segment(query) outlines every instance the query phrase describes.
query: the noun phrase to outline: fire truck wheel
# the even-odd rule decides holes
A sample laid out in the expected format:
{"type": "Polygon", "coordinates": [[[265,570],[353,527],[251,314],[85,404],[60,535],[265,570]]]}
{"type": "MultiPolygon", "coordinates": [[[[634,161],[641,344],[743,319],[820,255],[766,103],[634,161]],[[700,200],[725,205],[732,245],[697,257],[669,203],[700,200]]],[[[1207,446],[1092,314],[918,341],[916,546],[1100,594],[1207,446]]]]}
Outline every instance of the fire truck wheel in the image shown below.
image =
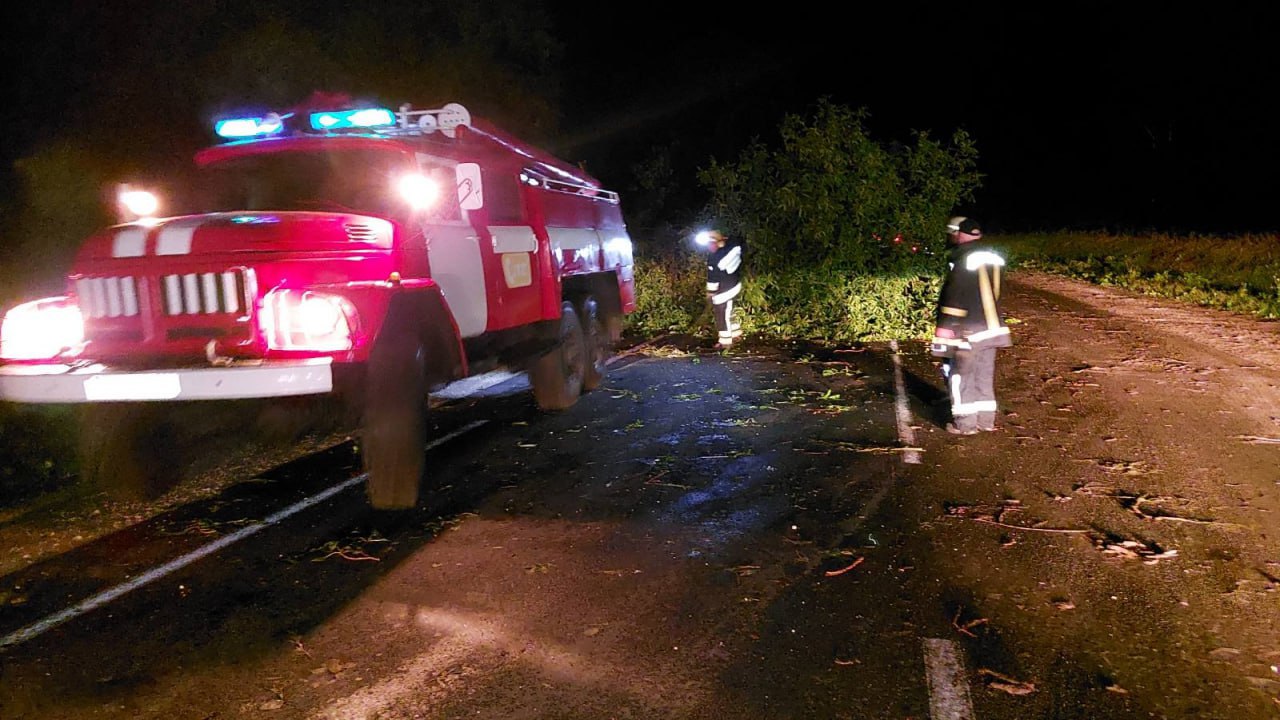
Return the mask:
{"type": "Polygon", "coordinates": [[[602,384],[607,372],[607,364],[612,350],[609,331],[604,321],[598,304],[593,297],[588,296],[581,302],[581,318],[587,355],[583,385],[584,391],[594,390],[602,384]]]}
{"type": "Polygon", "coordinates": [[[536,404],[543,410],[561,410],[569,408],[576,402],[582,391],[586,374],[587,354],[582,326],[572,303],[564,302],[559,330],[559,342],[556,348],[539,358],[531,368],[529,375],[536,404]]]}
{"type": "Polygon", "coordinates": [[[175,464],[171,458],[161,457],[162,450],[173,443],[166,428],[158,420],[154,409],[142,404],[114,403],[92,403],[78,408],[77,447],[80,479],[84,482],[105,492],[111,497],[123,500],[140,500],[151,499],[161,494],[172,481],[175,464]]]}
{"type": "Polygon", "coordinates": [[[383,510],[411,509],[417,505],[425,467],[426,414],[425,352],[421,343],[415,339],[383,341],[374,349],[369,361],[361,446],[363,464],[368,476],[366,483],[367,495],[372,508],[383,510]]]}

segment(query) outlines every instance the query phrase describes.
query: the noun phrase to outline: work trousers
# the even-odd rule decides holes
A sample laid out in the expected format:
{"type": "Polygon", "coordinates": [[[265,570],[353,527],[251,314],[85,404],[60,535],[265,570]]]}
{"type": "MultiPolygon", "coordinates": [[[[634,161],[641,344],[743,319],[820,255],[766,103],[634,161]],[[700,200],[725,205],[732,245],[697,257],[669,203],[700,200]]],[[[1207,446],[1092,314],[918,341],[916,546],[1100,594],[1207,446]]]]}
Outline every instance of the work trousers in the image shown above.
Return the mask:
{"type": "Polygon", "coordinates": [[[713,303],[713,312],[718,333],[718,343],[725,346],[731,345],[734,339],[741,335],[740,325],[733,320],[734,299],[729,299],[721,303],[713,303]]]}
{"type": "Polygon", "coordinates": [[[993,429],[997,407],[994,386],[995,363],[997,348],[968,350],[958,349],[951,364],[948,380],[950,390],[952,419],[956,427],[962,430],[993,429]]]}

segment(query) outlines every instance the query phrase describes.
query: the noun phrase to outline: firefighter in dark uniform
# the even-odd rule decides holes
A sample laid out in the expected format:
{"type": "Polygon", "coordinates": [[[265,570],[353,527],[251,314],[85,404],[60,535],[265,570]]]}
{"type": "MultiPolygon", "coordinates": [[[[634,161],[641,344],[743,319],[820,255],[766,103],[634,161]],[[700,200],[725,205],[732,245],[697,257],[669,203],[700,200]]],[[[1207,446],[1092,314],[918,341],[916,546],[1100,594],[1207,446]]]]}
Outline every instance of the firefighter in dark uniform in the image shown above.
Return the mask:
{"type": "Polygon", "coordinates": [[[734,318],[734,301],[741,291],[740,271],[742,262],[743,247],[741,243],[728,238],[717,229],[698,233],[697,242],[709,249],[706,290],[713,309],[718,336],[717,348],[728,349],[741,334],[740,326],[734,318]]]}
{"type": "Polygon", "coordinates": [[[997,405],[993,383],[997,349],[1012,346],[1011,334],[1003,319],[999,306],[1001,271],[1005,261],[988,246],[980,242],[982,234],[979,224],[969,217],[952,217],[947,226],[953,246],[949,256],[949,270],[944,281],[937,306],[932,350],[934,355],[945,357],[943,369],[950,391],[952,421],[945,427],[950,433],[965,435],[994,430],[997,405]]]}

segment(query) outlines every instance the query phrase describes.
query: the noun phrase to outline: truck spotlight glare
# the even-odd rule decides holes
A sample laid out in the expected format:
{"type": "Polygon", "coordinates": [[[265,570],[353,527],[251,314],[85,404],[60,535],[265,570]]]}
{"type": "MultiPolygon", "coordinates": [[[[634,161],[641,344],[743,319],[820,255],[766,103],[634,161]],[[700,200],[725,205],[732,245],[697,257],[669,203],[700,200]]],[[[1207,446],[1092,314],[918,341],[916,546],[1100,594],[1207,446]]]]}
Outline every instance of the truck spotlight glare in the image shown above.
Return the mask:
{"type": "Polygon", "coordinates": [[[149,191],[124,188],[119,193],[119,201],[127,211],[138,218],[147,218],[154,217],[159,209],[159,200],[156,194],[149,191]]]}
{"type": "Polygon", "coordinates": [[[432,206],[440,196],[440,189],[437,183],[422,174],[412,173],[401,177],[398,183],[398,189],[401,196],[413,209],[420,210],[426,209],[432,206]]]}
{"type": "Polygon", "coordinates": [[[28,302],[15,307],[5,314],[0,330],[0,357],[7,360],[36,360],[56,358],[60,356],[77,354],[83,343],[83,319],[77,306],[66,297],[55,297],[28,302]]]}

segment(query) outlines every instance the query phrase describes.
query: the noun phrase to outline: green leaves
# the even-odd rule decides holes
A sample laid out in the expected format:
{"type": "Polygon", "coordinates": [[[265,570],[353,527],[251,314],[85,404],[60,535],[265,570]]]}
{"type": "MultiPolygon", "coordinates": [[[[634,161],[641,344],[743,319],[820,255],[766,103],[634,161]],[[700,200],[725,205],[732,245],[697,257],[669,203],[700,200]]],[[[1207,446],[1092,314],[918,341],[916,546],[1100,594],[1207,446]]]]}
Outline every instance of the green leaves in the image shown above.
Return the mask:
{"type": "MultiPolygon", "coordinates": [[[[932,328],[932,308],[940,289],[941,277],[938,273],[852,274],[833,264],[814,267],[800,267],[751,273],[745,280],[737,312],[744,331],[750,336],[783,339],[801,338],[821,341],[852,342],[926,337],[932,328]]],[[[641,256],[637,261],[636,277],[639,309],[628,320],[633,328],[646,335],[674,331],[713,336],[714,331],[704,295],[700,289],[706,272],[700,264],[685,265],[641,256]],[[679,292],[679,288],[694,288],[694,292],[679,292]]]]}
{"type": "Polygon", "coordinates": [[[865,127],[867,113],[820,100],[812,117],[787,116],[781,124],[781,148],[772,149],[757,141],[743,151],[735,163],[712,162],[698,177],[712,194],[710,211],[722,225],[747,240],[754,270],[776,270],[833,266],[853,272],[894,272],[920,265],[920,256],[945,251],[944,221],[961,201],[970,199],[981,178],[976,170],[977,150],[967,133],[957,132],[945,146],[921,132],[913,133],[913,145],[885,145],[871,138],[865,127]]]}

